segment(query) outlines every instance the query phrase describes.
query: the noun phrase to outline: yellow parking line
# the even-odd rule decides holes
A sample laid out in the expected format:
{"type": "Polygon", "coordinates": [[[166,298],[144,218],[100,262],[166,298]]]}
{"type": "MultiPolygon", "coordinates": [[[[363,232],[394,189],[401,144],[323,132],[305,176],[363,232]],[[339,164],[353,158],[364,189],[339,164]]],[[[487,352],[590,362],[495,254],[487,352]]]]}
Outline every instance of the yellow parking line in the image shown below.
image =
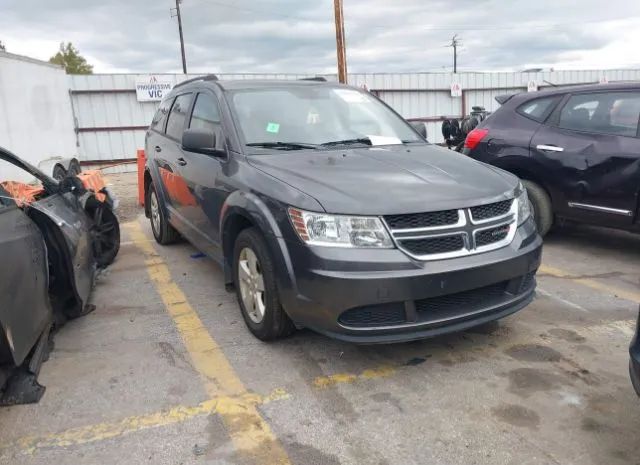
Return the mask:
{"type": "Polygon", "coordinates": [[[359,374],[347,373],[340,373],[324,376],[320,376],[314,379],[313,385],[318,388],[327,388],[338,384],[353,383],[358,380],[364,380],[373,379],[390,376],[396,372],[396,368],[391,366],[383,366],[373,369],[368,369],[359,374]]]}
{"type": "Polygon", "coordinates": [[[640,292],[623,289],[612,286],[587,278],[572,278],[572,274],[563,270],[545,265],[541,265],[538,272],[559,278],[571,279],[571,281],[596,290],[611,294],[626,300],[637,303],[640,303],[640,292]]]}
{"type": "Polygon", "coordinates": [[[288,456],[268,425],[257,410],[255,403],[244,400],[247,390],[220,348],[209,333],[181,290],[172,280],[169,269],[163,259],[156,253],[154,248],[148,241],[139,223],[129,223],[128,229],[132,240],[145,256],[148,273],[175,324],[196,369],[202,377],[207,394],[212,398],[218,398],[216,411],[221,417],[239,453],[262,465],[281,464],[290,464],[288,456]]]}
{"type": "MultiPolygon", "coordinates": [[[[216,413],[221,414],[228,412],[230,404],[237,403],[241,405],[251,404],[255,406],[262,405],[275,401],[289,399],[290,395],[283,388],[277,388],[265,398],[255,394],[246,393],[238,398],[222,397],[214,397],[195,406],[175,406],[170,409],[143,415],[132,416],[113,422],[107,422],[68,429],[64,431],[35,436],[23,437],[10,443],[0,444],[0,451],[16,448],[23,452],[32,453],[39,449],[62,447],[92,443],[123,436],[147,429],[161,427],[184,422],[196,417],[216,413]]],[[[329,388],[342,384],[349,384],[359,380],[370,380],[390,376],[398,372],[398,367],[384,365],[364,370],[360,373],[344,373],[315,377],[311,383],[314,387],[321,389],[329,388]]]]}
{"type": "MultiPolygon", "coordinates": [[[[220,406],[235,401],[227,397],[218,397],[203,402],[195,406],[176,406],[168,410],[142,415],[128,417],[116,422],[107,422],[81,427],[72,428],[65,431],[38,436],[32,436],[24,437],[12,443],[0,445],[0,450],[16,447],[27,453],[34,453],[37,449],[63,447],[97,442],[122,436],[135,432],[147,429],[160,427],[184,422],[195,417],[219,412],[220,406]]],[[[265,398],[254,394],[247,394],[236,400],[244,404],[260,405],[277,400],[288,398],[288,394],[282,389],[277,389],[265,398]]]]}

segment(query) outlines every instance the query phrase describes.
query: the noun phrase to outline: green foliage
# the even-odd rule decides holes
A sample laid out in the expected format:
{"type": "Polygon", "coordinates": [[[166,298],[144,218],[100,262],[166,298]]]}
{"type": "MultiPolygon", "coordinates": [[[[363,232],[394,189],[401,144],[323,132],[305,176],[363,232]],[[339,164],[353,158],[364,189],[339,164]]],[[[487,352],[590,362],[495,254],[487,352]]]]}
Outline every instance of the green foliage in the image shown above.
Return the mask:
{"type": "Polygon", "coordinates": [[[87,63],[86,59],[80,55],[79,50],[75,48],[71,42],[66,43],[62,42],[56,55],[49,59],[50,63],[61,65],[65,68],[67,74],[93,74],[93,66],[87,63]]]}

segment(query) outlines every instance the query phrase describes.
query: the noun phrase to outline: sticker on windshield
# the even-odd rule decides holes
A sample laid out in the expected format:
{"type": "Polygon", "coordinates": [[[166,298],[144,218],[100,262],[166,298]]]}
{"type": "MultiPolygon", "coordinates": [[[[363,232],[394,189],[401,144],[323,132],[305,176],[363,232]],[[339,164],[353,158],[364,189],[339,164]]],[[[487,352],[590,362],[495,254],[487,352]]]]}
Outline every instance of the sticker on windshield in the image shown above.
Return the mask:
{"type": "Polygon", "coordinates": [[[351,103],[365,103],[368,101],[365,95],[358,91],[353,90],[349,89],[334,89],[335,93],[346,102],[351,103]]]}
{"type": "Polygon", "coordinates": [[[280,124],[271,122],[267,124],[266,131],[267,132],[276,134],[279,133],[280,124]]]}

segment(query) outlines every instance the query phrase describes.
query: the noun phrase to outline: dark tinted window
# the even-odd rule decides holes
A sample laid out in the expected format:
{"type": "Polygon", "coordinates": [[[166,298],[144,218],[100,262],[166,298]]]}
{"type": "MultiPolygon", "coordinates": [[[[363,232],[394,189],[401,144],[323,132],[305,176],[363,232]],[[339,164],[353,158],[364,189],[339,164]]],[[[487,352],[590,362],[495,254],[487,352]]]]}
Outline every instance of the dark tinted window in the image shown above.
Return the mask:
{"type": "Polygon", "coordinates": [[[540,98],[525,103],[518,107],[518,112],[528,117],[537,121],[543,121],[550,111],[559,99],[558,95],[552,97],[540,98]]]}
{"type": "Polygon", "coordinates": [[[166,132],[167,135],[175,139],[181,139],[189,105],[191,100],[191,94],[184,94],[177,97],[171,109],[171,111],[168,117],[166,132]]]}
{"type": "Polygon", "coordinates": [[[220,121],[219,107],[216,98],[209,94],[202,93],[197,96],[192,115],[189,127],[192,128],[206,129],[213,130],[220,121]]]}
{"type": "Polygon", "coordinates": [[[163,100],[160,105],[154,116],[151,124],[151,128],[164,133],[164,128],[167,117],[172,104],[174,100],[172,97],[171,99],[163,100]]]}
{"type": "Polygon", "coordinates": [[[572,96],[560,112],[559,126],[563,128],[584,131],[625,136],[636,136],[640,114],[640,92],[618,92],[614,93],[580,94],[572,96]]]}
{"type": "Polygon", "coordinates": [[[7,207],[13,206],[15,205],[15,201],[13,199],[5,189],[0,185],[0,211],[4,210],[7,207]]]}

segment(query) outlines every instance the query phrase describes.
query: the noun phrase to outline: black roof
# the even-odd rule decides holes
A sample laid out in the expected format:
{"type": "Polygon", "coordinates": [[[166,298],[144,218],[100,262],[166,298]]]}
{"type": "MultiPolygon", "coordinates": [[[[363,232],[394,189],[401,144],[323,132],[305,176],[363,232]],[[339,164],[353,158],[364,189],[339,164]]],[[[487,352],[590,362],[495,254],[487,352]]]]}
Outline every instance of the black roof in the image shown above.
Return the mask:
{"type": "Polygon", "coordinates": [[[549,95],[554,94],[567,93],[568,88],[572,92],[595,91],[606,91],[627,90],[640,89],[640,82],[637,81],[633,82],[621,82],[602,84],[597,83],[593,84],[569,85],[558,85],[558,87],[553,87],[542,89],[544,90],[538,91],[549,95]]]}
{"type": "Polygon", "coordinates": [[[609,92],[631,90],[640,90],[640,81],[633,82],[621,82],[601,84],[560,85],[556,87],[546,87],[536,92],[526,92],[526,91],[510,93],[496,96],[496,100],[502,105],[509,100],[518,101],[518,102],[525,101],[542,96],[562,95],[567,93],[588,92],[598,91],[599,92],[609,92]]]}
{"type": "Polygon", "coordinates": [[[343,84],[313,80],[306,80],[266,79],[248,79],[244,80],[225,80],[217,81],[216,84],[225,90],[234,90],[257,89],[279,87],[290,87],[295,86],[299,87],[328,86],[326,85],[340,86],[343,84]]]}

